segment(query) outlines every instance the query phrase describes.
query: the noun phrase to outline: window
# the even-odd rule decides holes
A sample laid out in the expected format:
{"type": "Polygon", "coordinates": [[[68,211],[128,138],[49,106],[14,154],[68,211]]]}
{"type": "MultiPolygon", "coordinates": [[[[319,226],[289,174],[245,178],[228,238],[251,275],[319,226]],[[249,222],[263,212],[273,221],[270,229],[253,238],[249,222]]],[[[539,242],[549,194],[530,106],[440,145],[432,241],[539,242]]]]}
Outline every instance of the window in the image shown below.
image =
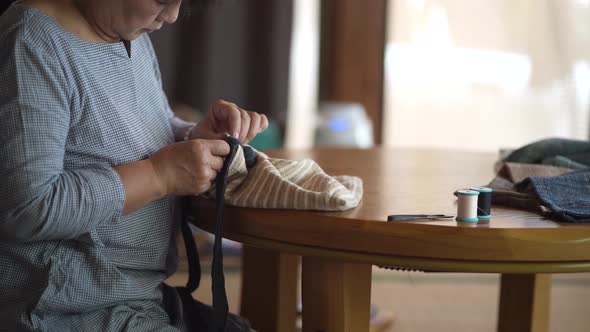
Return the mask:
{"type": "Polygon", "coordinates": [[[384,125],[384,143],[389,146],[408,147],[436,147],[493,152],[505,147],[516,147],[537,139],[554,136],[587,139],[589,131],[590,89],[590,0],[474,0],[466,1],[444,0],[391,0],[388,6],[388,25],[385,62],[384,125]]]}

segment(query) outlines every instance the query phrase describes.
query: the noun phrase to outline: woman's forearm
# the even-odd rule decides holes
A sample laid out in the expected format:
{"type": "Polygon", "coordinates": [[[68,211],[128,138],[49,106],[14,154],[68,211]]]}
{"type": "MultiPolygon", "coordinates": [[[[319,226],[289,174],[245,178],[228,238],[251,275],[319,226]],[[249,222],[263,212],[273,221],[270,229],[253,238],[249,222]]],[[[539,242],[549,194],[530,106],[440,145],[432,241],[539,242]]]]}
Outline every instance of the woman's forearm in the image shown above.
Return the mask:
{"type": "Polygon", "coordinates": [[[149,159],[140,161],[128,163],[114,167],[120,176],[125,190],[125,202],[123,212],[124,216],[144,206],[149,203],[166,195],[166,187],[158,177],[152,165],[151,161],[149,159]]]}
{"type": "MultiPolygon", "coordinates": [[[[166,187],[158,177],[150,160],[149,159],[116,166],[114,169],[118,172],[124,186],[126,197],[123,212],[124,216],[144,206],[149,203],[166,195],[166,187]]],[[[170,119],[171,126],[176,141],[182,141],[187,131],[194,123],[185,121],[175,116],[170,119]]]]}

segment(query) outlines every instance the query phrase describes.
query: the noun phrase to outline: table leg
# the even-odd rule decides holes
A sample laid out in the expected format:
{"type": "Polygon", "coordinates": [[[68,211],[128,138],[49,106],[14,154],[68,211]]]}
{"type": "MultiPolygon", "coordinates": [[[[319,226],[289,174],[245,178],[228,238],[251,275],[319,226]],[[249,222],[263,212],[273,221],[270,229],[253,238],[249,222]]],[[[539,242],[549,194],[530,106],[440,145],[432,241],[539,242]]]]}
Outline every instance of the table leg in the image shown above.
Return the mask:
{"type": "Polygon", "coordinates": [[[303,257],[302,274],[303,332],[369,332],[370,322],[371,264],[352,263],[336,261],[314,257],[303,257]]]}
{"type": "Polygon", "coordinates": [[[242,260],[242,283],[240,315],[248,319],[258,332],[274,332],[278,331],[292,332],[296,330],[298,272],[299,266],[299,256],[244,246],[242,260]]]}
{"type": "Polygon", "coordinates": [[[549,328],[549,320],[551,281],[551,274],[503,274],[501,277],[501,284],[498,327],[499,332],[525,331],[536,332],[546,332],[549,328]]]}

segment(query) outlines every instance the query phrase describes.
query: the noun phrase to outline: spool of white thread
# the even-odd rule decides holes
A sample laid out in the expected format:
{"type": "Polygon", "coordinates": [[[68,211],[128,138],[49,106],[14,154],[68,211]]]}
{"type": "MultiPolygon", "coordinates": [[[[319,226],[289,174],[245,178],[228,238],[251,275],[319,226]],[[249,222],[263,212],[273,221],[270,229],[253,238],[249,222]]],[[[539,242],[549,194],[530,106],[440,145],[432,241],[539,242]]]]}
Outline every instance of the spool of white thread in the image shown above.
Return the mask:
{"type": "Polygon", "coordinates": [[[461,222],[478,222],[477,211],[477,207],[479,192],[472,190],[459,190],[454,193],[458,197],[457,214],[456,221],[461,222]]]}

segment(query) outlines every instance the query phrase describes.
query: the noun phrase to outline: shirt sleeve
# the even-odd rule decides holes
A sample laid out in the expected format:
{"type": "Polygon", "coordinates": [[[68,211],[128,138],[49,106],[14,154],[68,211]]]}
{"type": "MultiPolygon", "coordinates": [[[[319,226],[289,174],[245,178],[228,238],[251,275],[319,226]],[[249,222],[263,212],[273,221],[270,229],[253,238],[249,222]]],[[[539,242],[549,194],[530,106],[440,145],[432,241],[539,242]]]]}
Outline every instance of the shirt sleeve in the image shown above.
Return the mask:
{"type": "Polygon", "coordinates": [[[118,174],[109,163],[97,164],[80,169],[64,169],[65,146],[70,124],[69,89],[62,67],[53,55],[23,38],[3,36],[0,40],[0,177],[0,236],[19,241],[29,241],[71,239],[88,232],[103,222],[119,218],[122,213],[125,200],[125,190],[118,174]]]}

